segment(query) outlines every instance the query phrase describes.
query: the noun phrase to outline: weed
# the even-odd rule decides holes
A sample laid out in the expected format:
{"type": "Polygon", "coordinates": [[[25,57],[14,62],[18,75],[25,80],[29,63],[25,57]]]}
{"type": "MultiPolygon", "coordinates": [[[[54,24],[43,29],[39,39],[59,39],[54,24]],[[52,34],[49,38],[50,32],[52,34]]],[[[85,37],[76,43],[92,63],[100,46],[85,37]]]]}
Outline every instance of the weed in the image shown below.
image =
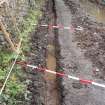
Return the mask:
{"type": "MultiPolygon", "coordinates": [[[[16,65],[7,83],[2,95],[0,97],[0,105],[25,105],[25,103],[24,102],[26,93],[28,93],[30,92],[27,92],[26,85],[25,81],[26,75],[21,69],[21,67],[17,66],[16,65]]],[[[30,8],[27,16],[24,17],[23,22],[22,22],[17,26],[19,29],[19,31],[17,32],[13,32],[17,34],[15,35],[20,35],[18,36],[19,40],[21,37],[23,40],[22,45],[22,49],[23,53],[25,52],[29,52],[30,50],[29,46],[29,42],[30,36],[28,36],[30,32],[35,29],[34,23],[35,24],[39,23],[38,22],[38,20],[42,15],[41,11],[38,9],[34,10],[36,9],[30,8]]],[[[0,88],[1,88],[6,77],[8,73],[8,70],[11,64],[14,59],[14,54],[8,51],[3,51],[1,52],[0,53],[0,88]]],[[[22,60],[27,58],[23,56],[21,56],[17,59],[22,60]]],[[[38,6],[38,8],[41,2],[39,2],[39,0],[38,0],[37,0],[38,6]]],[[[42,0],[40,0],[40,1],[44,1],[42,0]]]]}

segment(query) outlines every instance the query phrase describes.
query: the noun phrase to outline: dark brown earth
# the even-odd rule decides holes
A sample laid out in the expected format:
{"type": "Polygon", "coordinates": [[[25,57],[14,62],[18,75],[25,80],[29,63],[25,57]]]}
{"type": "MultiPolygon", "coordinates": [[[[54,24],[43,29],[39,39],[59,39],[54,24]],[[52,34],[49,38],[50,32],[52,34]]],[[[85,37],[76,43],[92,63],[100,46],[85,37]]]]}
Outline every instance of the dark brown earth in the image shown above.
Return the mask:
{"type": "MultiPolygon", "coordinates": [[[[75,29],[76,27],[80,26],[83,27],[83,31],[75,30],[75,32],[74,33],[66,30],[60,30],[58,31],[59,35],[58,39],[59,41],[60,49],[60,53],[61,57],[59,59],[60,67],[63,68],[65,73],[68,74],[75,76],[93,80],[104,84],[105,82],[105,68],[104,64],[105,58],[104,60],[105,52],[105,42],[104,38],[105,34],[105,26],[103,21],[103,23],[98,21],[98,23],[91,15],[87,15],[86,11],[83,10],[85,10],[85,6],[84,9],[81,4],[80,0],[76,1],[72,0],[64,0],[64,2],[61,0],[56,0],[57,19],[58,24],[60,23],[67,26],[70,26],[71,23],[75,29]],[[97,72],[94,70],[98,69],[99,71],[97,72]],[[64,3],[65,1],[65,5],[64,3]]],[[[90,85],[85,85],[81,84],[78,82],[63,78],[61,83],[62,89],[62,105],[104,105],[105,103],[105,89],[90,85]]]]}
{"type": "MultiPolygon", "coordinates": [[[[49,29],[49,27],[42,27],[39,25],[48,24],[55,24],[55,14],[53,0],[48,0],[45,5],[44,5],[42,9],[43,13],[43,15],[41,19],[40,19],[37,27],[34,32],[31,33],[30,47],[31,47],[29,56],[28,61],[31,61],[30,64],[42,66],[40,67],[47,67],[47,68],[52,70],[53,68],[55,71],[56,67],[56,58],[53,50],[52,48],[56,45],[52,45],[54,44],[55,37],[54,30],[49,29]]],[[[58,105],[59,101],[59,92],[57,92],[57,88],[58,86],[56,84],[56,76],[53,76],[49,74],[43,73],[45,72],[40,72],[27,68],[27,77],[30,79],[27,79],[28,83],[28,87],[29,93],[27,97],[27,105],[58,105]]]]}
{"type": "MultiPolygon", "coordinates": [[[[105,83],[105,30],[105,26],[104,24],[93,19],[93,17],[89,16],[86,15],[81,6],[79,1],[69,0],[55,0],[57,17],[57,24],[62,23],[60,24],[69,26],[68,25],[72,24],[74,28],[79,26],[83,27],[84,31],[77,31],[76,29],[74,33],[66,30],[56,30],[55,37],[56,37],[55,44],[56,49],[55,50],[57,61],[57,71],[62,70],[66,73],[71,75],[83,77],[87,79],[91,79],[96,81],[97,82],[105,83]],[[94,71],[97,67],[99,70],[98,72],[94,71]]],[[[54,86],[57,88],[59,87],[58,93],[61,93],[61,99],[60,101],[58,96],[57,102],[58,100],[60,104],[61,105],[105,105],[105,90],[101,88],[89,85],[80,84],[78,81],[73,81],[65,78],[59,79],[58,77],[58,86],[54,86]]],[[[31,47],[29,56],[28,61],[32,61],[30,63],[34,65],[37,65],[46,67],[47,66],[46,62],[48,45],[49,43],[49,31],[48,27],[41,27],[40,24],[48,24],[52,22],[52,18],[54,18],[52,8],[52,1],[48,0],[42,10],[43,12],[43,16],[39,21],[39,25],[35,30],[35,31],[31,33],[30,47],[31,47]]],[[[28,87],[29,93],[27,97],[27,105],[47,105],[46,103],[46,91],[47,91],[45,73],[34,71],[28,68],[27,69],[27,75],[28,87]]],[[[52,97],[51,101],[47,103],[52,103],[48,105],[55,105],[56,101],[52,101],[52,100],[57,97],[52,97]]],[[[50,98],[53,92],[51,90],[50,98]]],[[[55,66],[54,62],[51,66],[55,66]]],[[[51,48],[51,53],[53,52],[51,48]]]]}
{"type": "Polygon", "coordinates": [[[81,12],[82,14],[82,8],[79,8],[78,5],[80,4],[72,4],[74,3],[68,0],[66,1],[70,2],[68,4],[72,12],[73,16],[73,18],[72,23],[74,27],[78,26],[82,26],[84,29],[85,30],[81,32],[79,31],[75,31],[74,36],[75,34],[75,38],[74,40],[78,42],[77,45],[79,47],[84,50],[85,50],[85,53],[84,53],[87,58],[91,59],[91,60],[95,66],[97,66],[100,70],[101,74],[100,72],[99,78],[104,79],[105,73],[105,61],[104,63],[105,59],[104,57],[105,55],[105,38],[104,40],[105,36],[105,25],[96,21],[92,21],[90,16],[86,17],[84,13],[82,16],[81,12]],[[78,8],[80,10],[75,10],[78,8]],[[73,6],[70,6],[71,5],[73,6]]]}
{"type": "MultiPolygon", "coordinates": [[[[45,6],[43,6],[42,11],[43,11],[43,15],[41,19],[39,21],[38,25],[34,32],[31,33],[31,38],[30,43],[31,41],[30,45],[31,47],[30,51],[30,55],[28,59],[28,61],[32,61],[30,63],[34,65],[38,65],[41,66],[41,65],[45,66],[46,64],[46,52],[47,44],[48,28],[46,27],[41,27],[40,24],[46,24],[50,23],[51,17],[50,19],[49,12],[52,8],[50,6],[50,1],[47,1],[45,4],[45,6]]],[[[27,98],[29,99],[27,100],[29,104],[30,105],[43,105],[45,104],[45,100],[46,88],[45,83],[46,81],[44,77],[44,73],[40,72],[34,71],[28,68],[27,71],[27,76],[29,79],[28,78],[29,83],[28,86],[29,94],[27,98]]]]}

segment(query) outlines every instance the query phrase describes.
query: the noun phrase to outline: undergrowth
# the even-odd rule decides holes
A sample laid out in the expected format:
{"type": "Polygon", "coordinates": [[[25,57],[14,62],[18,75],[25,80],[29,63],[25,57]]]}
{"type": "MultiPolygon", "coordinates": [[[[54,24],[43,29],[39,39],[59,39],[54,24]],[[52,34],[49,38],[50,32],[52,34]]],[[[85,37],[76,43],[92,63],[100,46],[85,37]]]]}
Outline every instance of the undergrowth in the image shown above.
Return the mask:
{"type": "Polygon", "coordinates": [[[25,16],[24,18],[25,18],[23,22],[20,24],[20,29],[19,27],[20,31],[20,37],[22,37],[23,41],[23,46],[25,47],[22,48],[23,52],[26,52],[30,50],[28,46],[29,45],[29,41],[28,43],[30,37],[28,36],[30,31],[31,33],[32,31],[35,27],[35,24],[37,24],[38,20],[41,16],[41,14],[42,14],[40,10],[34,11],[36,10],[29,10],[29,15],[25,16]]]}
{"type": "MultiPolygon", "coordinates": [[[[27,89],[27,85],[26,78],[27,76],[20,66],[15,65],[15,66],[8,81],[4,90],[1,96],[0,97],[0,105],[25,105],[26,103],[26,97],[28,92],[27,89]]],[[[22,45],[21,49],[23,53],[19,56],[18,60],[24,60],[28,59],[24,56],[24,52],[25,53],[30,51],[29,44],[29,37],[30,39],[29,33],[33,30],[35,29],[35,25],[33,25],[38,23],[38,19],[42,16],[42,14],[40,10],[29,9],[29,12],[27,16],[25,16],[23,22],[20,23],[18,27],[19,29],[19,31],[17,32],[19,35],[19,40],[20,38],[24,39],[22,41],[22,45]]],[[[7,76],[10,69],[12,63],[16,54],[12,52],[3,50],[3,51],[0,52],[0,88],[2,87],[6,77],[7,76]]]]}

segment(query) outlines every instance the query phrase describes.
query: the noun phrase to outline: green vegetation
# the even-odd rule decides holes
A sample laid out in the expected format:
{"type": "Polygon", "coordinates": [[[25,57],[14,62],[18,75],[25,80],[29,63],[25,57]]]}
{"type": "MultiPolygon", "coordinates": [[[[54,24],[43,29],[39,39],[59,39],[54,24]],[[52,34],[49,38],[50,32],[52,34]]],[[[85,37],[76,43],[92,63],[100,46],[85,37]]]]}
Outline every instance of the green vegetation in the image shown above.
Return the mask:
{"type": "MultiPolygon", "coordinates": [[[[27,91],[26,88],[26,84],[22,82],[21,83],[21,79],[25,78],[25,75],[22,74],[24,74],[22,70],[21,72],[21,68],[17,67],[15,67],[15,69],[12,73],[7,83],[4,91],[3,92],[2,96],[0,98],[0,103],[2,103],[2,105],[3,105],[3,103],[7,105],[18,105],[13,103],[16,102],[14,103],[18,103],[19,102],[14,100],[19,100],[15,98],[18,97],[19,94],[24,95],[24,92],[27,91]],[[20,72],[22,76],[21,78],[19,78],[20,76],[20,72]]],[[[0,54],[0,61],[3,61],[1,62],[0,63],[0,88],[1,88],[8,73],[10,68],[10,66],[12,62],[11,62],[14,58],[15,54],[13,54],[10,52],[3,52],[1,53],[0,54]]]]}
{"type": "MultiPolygon", "coordinates": [[[[2,95],[0,97],[0,105],[24,105],[25,100],[25,96],[27,92],[26,85],[27,85],[26,82],[26,75],[24,71],[23,70],[22,71],[20,66],[15,65],[15,67],[6,85],[5,90],[4,90],[2,95]]],[[[35,10],[35,9],[30,8],[28,15],[24,17],[23,23],[22,21],[18,26],[19,31],[16,33],[20,36],[18,36],[19,40],[21,38],[23,39],[22,44],[22,52],[23,52],[18,59],[20,60],[27,59],[27,58],[23,56],[23,54],[30,51],[29,44],[29,40],[30,38],[29,33],[33,31],[35,28],[34,24],[37,24],[38,22],[38,20],[42,15],[41,11],[38,9],[35,10]]],[[[1,88],[8,73],[10,69],[11,64],[14,59],[15,54],[9,51],[2,50],[2,52],[0,52],[0,88],[1,88]]]]}
{"type": "Polygon", "coordinates": [[[31,32],[32,32],[32,31],[35,27],[34,23],[35,24],[37,24],[38,20],[41,16],[42,14],[40,10],[34,11],[36,10],[29,10],[29,14],[28,15],[24,17],[24,21],[23,21],[21,25],[20,23],[20,28],[21,32],[18,34],[20,34],[20,38],[21,36],[23,40],[23,46],[24,46],[22,50],[25,51],[29,51],[30,50],[28,46],[29,43],[28,42],[30,37],[28,36],[29,34],[27,33],[31,32]]]}

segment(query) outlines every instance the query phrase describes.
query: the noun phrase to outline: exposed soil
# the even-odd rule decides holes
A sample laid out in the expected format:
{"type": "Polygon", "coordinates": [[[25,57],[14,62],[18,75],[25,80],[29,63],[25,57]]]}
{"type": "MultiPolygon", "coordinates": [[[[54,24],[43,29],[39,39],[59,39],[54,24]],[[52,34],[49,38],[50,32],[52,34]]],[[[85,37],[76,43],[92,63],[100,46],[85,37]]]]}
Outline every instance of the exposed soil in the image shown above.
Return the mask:
{"type": "MultiPolygon", "coordinates": [[[[47,67],[47,68],[52,70],[56,70],[56,64],[55,47],[55,43],[54,45],[55,38],[55,34],[54,30],[49,29],[49,27],[42,27],[39,25],[48,24],[55,24],[55,14],[53,0],[48,0],[45,5],[42,9],[43,13],[43,17],[39,20],[38,26],[33,33],[31,33],[30,47],[31,47],[28,61],[31,63],[29,64],[38,65],[42,67],[47,67]]],[[[27,98],[27,105],[59,105],[59,99],[58,86],[56,80],[56,76],[51,75],[43,72],[38,72],[34,70],[34,71],[28,68],[27,71],[27,77],[30,79],[26,80],[29,82],[28,85],[29,94],[27,98]]]]}
{"type": "Polygon", "coordinates": [[[105,44],[104,45],[105,41],[104,39],[105,33],[105,25],[100,22],[100,23],[94,20],[94,21],[90,18],[93,18],[89,16],[87,17],[85,13],[81,12],[83,11],[81,10],[84,9],[79,7],[80,4],[77,4],[72,2],[68,0],[67,0],[68,2],[69,7],[70,7],[73,12],[72,12],[73,14],[72,23],[74,27],[81,26],[84,28],[84,31],[75,31],[74,36],[75,34],[75,41],[79,42],[77,43],[78,47],[79,47],[84,50],[84,53],[87,58],[91,59],[91,60],[93,64],[94,65],[100,69],[101,73],[100,78],[103,78],[104,80],[105,72],[104,74],[105,68],[104,70],[105,66],[104,68],[105,62],[104,64],[105,48],[104,50],[105,44]],[[77,7],[78,9],[77,11],[76,9],[77,7]],[[74,9],[76,10],[75,12],[74,9]],[[72,6],[70,6],[71,4],[72,6]],[[75,7],[73,8],[71,7],[75,7]]]}
{"type": "MultiPolygon", "coordinates": [[[[39,25],[35,31],[36,32],[31,33],[31,37],[30,44],[31,48],[28,61],[30,61],[31,64],[36,65],[43,66],[53,70],[57,69],[64,70],[65,73],[68,74],[89,79],[96,80],[94,81],[105,83],[105,49],[105,25],[100,22],[100,23],[95,20],[93,22],[93,17],[86,15],[85,11],[83,11],[84,9],[79,1],[80,0],[55,0],[55,5],[56,9],[57,17],[54,14],[54,6],[52,2],[52,0],[48,0],[42,10],[43,12],[43,16],[39,21],[39,25]],[[84,30],[82,31],[75,31],[74,33],[69,30],[49,30],[48,27],[41,27],[40,24],[50,24],[48,23],[55,24],[61,24],[65,26],[69,26],[72,24],[74,28],[80,26],[84,28],[84,30]],[[58,18],[56,22],[53,18],[58,18]],[[99,69],[98,73],[94,70],[99,69]],[[57,57],[57,62],[56,60],[57,57]]],[[[28,82],[28,87],[29,93],[27,97],[27,105],[82,105],[104,105],[105,103],[105,90],[101,88],[90,85],[81,84],[78,82],[70,80],[66,78],[64,78],[60,79],[60,83],[58,80],[58,84],[57,86],[56,76],[54,76],[40,72],[34,71],[28,68],[27,71],[28,82]],[[62,98],[60,101],[60,93],[62,98]]]]}
{"type": "MultiPolygon", "coordinates": [[[[74,28],[78,27],[79,26],[83,27],[85,29],[82,31],[75,31],[74,33],[69,30],[70,31],[64,30],[58,30],[59,36],[58,38],[60,47],[60,53],[61,57],[59,58],[59,62],[60,68],[62,68],[66,74],[75,75],[73,76],[81,77],[87,79],[93,80],[102,83],[100,82],[105,83],[104,78],[105,78],[104,67],[104,55],[105,49],[104,51],[105,46],[104,42],[105,43],[104,37],[105,33],[104,24],[95,20],[92,19],[94,18],[86,14],[86,10],[85,12],[84,9],[81,5],[81,2],[78,0],[55,0],[56,2],[57,22],[57,24],[61,24],[65,26],[69,26],[72,24],[74,28]],[[98,73],[94,70],[99,69],[98,73]],[[65,1],[65,5],[64,3],[65,1]]],[[[63,78],[61,83],[62,97],[62,105],[104,105],[105,103],[105,94],[104,89],[94,86],[81,84],[78,82],[63,78]]]]}

